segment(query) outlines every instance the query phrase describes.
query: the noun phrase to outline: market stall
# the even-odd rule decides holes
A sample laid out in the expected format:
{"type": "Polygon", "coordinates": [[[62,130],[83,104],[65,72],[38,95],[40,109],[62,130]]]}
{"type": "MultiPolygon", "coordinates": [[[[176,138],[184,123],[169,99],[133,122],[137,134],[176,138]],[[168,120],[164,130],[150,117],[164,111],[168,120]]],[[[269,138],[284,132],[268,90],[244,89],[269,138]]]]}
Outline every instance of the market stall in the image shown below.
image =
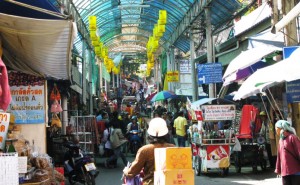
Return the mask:
{"type": "Polygon", "coordinates": [[[230,101],[224,99],[210,98],[205,98],[198,101],[192,103],[190,109],[189,109],[192,113],[193,120],[197,119],[199,123],[194,123],[190,130],[192,140],[191,140],[193,152],[193,162],[195,169],[196,175],[199,175],[204,172],[205,173],[212,169],[219,169],[222,176],[227,175],[229,171],[230,161],[230,147],[234,145],[235,141],[235,133],[232,122],[234,121],[236,112],[236,108],[234,103],[230,101]]]}

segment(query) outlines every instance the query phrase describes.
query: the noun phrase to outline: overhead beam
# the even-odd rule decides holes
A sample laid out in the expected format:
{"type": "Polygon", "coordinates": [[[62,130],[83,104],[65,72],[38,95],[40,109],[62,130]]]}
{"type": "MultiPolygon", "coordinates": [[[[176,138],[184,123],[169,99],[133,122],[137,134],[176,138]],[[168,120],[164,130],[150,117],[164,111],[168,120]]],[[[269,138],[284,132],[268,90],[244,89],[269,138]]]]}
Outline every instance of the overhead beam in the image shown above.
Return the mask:
{"type": "Polygon", "coordinates": [[[87,45],[90,49],[93,48],[93,47],[90,41],[89,32],[87,28],[75,6],[71,0],[60,0],[59,3],[63,6],[65,11],[70,15],[73,16],[74,23],[75,21],[77,26],[78,31],[81,35],[83,39],[87,44],[87,45]]]}
{"type": "Polygon", "coordinates": [[[185,32],[186,32],[190,25],[196,20],[198,16],[204,12],[204,7],[213,1],[214,0],[196,0],[188,11],[185,16],[180,22],[176,29],[170,37],[170,39],[166,39],[170,42],[167,42],[165,48],[168,48],[175,43],[180,36],[181,35],[185,32]]]}

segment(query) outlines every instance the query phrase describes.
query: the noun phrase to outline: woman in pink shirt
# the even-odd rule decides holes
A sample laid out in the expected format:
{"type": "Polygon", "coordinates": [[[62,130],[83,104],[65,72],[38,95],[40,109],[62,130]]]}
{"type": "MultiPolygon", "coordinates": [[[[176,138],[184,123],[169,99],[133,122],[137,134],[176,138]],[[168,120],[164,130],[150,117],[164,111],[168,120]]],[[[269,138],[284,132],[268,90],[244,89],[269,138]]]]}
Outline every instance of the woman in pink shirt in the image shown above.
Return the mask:
{"type": "Polygon", "coordinates": [[[299,185],[300,181],[300,141],[296,134],[295,130],[288,121],[282,120],[280,120],[276,122],[275,126],[277,135],[280,135],[280,139],[278,148],[278,152],[275,173],[276,173],[282,176],[282,181],[283,185],[299,185]]]}

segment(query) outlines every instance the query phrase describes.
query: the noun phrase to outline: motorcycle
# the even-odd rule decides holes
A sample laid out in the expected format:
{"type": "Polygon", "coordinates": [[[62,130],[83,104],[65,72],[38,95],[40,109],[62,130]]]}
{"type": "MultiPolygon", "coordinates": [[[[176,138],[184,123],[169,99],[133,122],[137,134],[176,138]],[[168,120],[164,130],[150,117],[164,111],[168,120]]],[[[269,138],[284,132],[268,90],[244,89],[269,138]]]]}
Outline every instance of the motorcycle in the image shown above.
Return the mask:
{"type": "Polygon", "coordinates": [[[140,130],[131,130],[129,133],[129,141],[131,152],[135,154],[142,145],[142,140],[140,134],[143,132],[140,130]]]}
{"type": "Polygon", "coordinates": [[[68,177],[69,183],[72,185],[76,184],[78,182],[87,185],[95,185],[95,178],[98,176],[99,172],[96,167],[91,157],[85,154],[78,144],[75,144],[71,142],[67,142],[63,145],[68,149],[66,153],[65,152],[64,161],[64,168],[65,172],[68,177]]]}

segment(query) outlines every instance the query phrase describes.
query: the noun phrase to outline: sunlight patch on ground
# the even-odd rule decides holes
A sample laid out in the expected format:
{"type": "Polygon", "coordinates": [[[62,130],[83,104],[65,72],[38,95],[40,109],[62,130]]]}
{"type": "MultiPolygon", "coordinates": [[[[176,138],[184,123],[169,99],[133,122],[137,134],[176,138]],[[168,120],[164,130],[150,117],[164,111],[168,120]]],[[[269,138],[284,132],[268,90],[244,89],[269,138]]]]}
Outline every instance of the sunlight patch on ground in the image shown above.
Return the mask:
{"type": "Polygon", "coordinates": [[[261,180],[263,181],[253,180],[236,180],[231,182],[233,182],[238,184],[249,185],[270,185],[281,184],[282,181],[281,178],[269,178],[271,179],[261,180]]]}

